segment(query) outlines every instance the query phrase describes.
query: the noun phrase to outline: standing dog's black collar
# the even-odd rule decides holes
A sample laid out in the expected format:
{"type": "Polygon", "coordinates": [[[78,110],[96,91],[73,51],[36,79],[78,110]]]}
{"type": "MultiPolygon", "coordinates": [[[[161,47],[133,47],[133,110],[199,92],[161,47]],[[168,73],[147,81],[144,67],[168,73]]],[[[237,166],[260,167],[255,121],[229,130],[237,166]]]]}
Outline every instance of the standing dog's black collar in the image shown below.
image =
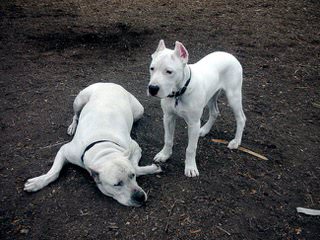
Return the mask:
{"type": "Polygon", "coordinates": [[[117,143],[109,140],[99,140],[97,141],[96,141],[88,145],[85,149],[82,155],[81,156],[81,160],[83,164],[84,160],[84,157],[85,153],[95,145],[102,142],[110,142],[115,144],[119,146],[121,146],[117,143]]]}
{"type": "Polygon", "coordinates": [[[173,98],[174,96],[175,100],[175,106],[177,106],[181,95],[183,95],[187,88],[191,80],[191,68],[189,67],[190,72],[190,76],[186,83],[185,84],[179,91],[173,92],[169,95],[166,97],[173,98]]]}

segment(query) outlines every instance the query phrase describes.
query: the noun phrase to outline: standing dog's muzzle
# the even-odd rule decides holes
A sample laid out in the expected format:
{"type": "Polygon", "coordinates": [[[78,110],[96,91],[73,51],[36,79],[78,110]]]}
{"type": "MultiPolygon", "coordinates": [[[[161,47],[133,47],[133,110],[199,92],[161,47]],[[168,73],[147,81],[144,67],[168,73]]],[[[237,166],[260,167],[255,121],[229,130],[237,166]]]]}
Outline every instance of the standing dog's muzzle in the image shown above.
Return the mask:
{"type": "Polygon", "coordinates": [[[155,96],[158,92],[160,88],[158,87],[160,86],[154,85],[149,85],[148,87],[149,93],[153,96],[155,96]]]}

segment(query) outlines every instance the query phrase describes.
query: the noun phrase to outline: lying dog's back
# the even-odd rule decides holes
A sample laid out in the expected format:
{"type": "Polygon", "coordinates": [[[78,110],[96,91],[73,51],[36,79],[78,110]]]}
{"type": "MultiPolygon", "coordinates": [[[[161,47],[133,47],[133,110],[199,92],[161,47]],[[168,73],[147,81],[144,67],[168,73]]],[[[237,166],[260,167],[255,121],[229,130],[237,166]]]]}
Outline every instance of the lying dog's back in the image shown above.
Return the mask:
{"type": "MultiPolygon", "coordinates": [[[[130,132],[135,118],[132,103],[132,101],[136,100],[132,95],[119,85],[111,83],[96,83],[85,89],[79,94],[82,99],[88,98],[86,104],[81,111],[76,132],[73,141],[81,142],[81,144],[87,145],[89,143],[98,139],[103,139],[107,138],[112,141],[119,141],[121,138],[121,143],[125,145],[130,141],[130,132]]],[[[143,107],[142,112],[143,114],[143,107]]]]}

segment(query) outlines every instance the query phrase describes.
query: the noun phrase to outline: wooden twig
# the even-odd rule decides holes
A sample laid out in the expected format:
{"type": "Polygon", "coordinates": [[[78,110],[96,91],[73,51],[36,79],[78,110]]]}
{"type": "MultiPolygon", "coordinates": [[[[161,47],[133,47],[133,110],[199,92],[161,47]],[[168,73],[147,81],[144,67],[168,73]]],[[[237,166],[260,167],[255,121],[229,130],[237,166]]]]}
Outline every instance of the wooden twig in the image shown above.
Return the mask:
{"type": "Polygon", "coordinates": [[[175,207],[177,201],[174,201],[174,202],[171,207],[170,207],[168,216],[170,217],[172,215],[174,207],[175,207]]]}
{"type": "MultiPolygon", "coordinates": [[[[264,156],[246,148],[240,146],[239,148],[238,146],[238,150],[243,151],[241,152],[245,152],[259,158],[263,160],[267,160],[269,159],[264,156]]],[[[212,142],[219,143],[228,144],[228,141],[220,139],[211,139],[212,142]]]]}
{"type": "Polygon", "coordinates": [[[169,224],[169,222],[167,222],[165,228],[165,230],[163,231],[168,232],[169,224]]]}
{"type": "Polygon", "coordinates": [[[41,147],[40,148],[40,149],[44,149],[53,147],[61,145],[65,143],[69,142],[69,140],[66,141],[58,142],[54,144],[49,145],[41,147]]]}
{"type": "Polygon", "coordinates": [[[201,232],[201,229],[196,229],[198,230],[190,230],[190,233],[194,234],[197,233],[201,232]]]}
{"type": "Polygon", "coordinates": [[[320,108],[320,103],[314,102],[313,101],[312,105],[317,108],[320,108]]]}
{"type": "Polygon", "coordinates": [[[217,225],[216,227],[220,230],[224,232],[228,235],[231,236],[231,233],[230,233],[221,227],[217,225]]]}

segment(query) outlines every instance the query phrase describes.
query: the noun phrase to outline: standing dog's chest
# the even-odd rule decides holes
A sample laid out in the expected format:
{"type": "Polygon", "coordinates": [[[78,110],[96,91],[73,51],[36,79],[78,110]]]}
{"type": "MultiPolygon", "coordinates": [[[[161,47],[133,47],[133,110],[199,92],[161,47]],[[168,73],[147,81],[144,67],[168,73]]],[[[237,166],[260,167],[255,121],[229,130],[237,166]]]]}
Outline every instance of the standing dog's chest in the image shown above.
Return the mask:
{"type": "Polygon", "coordinates": [[[185,102],[180,100],[177,102],[177,106],[175,103],[175,99],[171,99],[163,103],[165,112],[171,113],[180,117],[186,120],[187,120],[189,115],[190,115],[190,109],[189,105],[185,102]]]}

